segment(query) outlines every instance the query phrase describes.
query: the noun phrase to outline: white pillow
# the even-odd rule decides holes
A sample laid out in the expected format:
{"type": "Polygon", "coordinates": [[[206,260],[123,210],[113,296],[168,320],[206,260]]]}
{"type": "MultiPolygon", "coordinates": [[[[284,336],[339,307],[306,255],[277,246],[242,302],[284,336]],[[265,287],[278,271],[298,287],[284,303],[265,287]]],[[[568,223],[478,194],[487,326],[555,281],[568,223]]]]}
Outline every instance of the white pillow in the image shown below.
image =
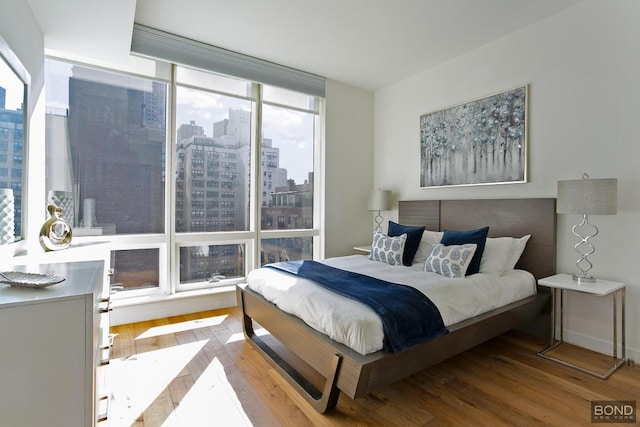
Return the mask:
{"type": "Polygon", "coordinates": [[[519,260],[525,249],[527,243],[531,235],[526,235],[520,238],[514,238],[513,245],[513,251],[509,260],[506,265],[507,270],[514,270],[515,266],[519,260]]]}
{"type": "Polygon", "coordinates": [[[427,230],[424,230],[419,246],[413,261],[413,265],[419,264],[422,267],[431,253],[434,245],[440,242],[444,232],[439,232],[427,230]]]}
{"type": "Polygon", "coordinates": [[[433,246],[433,250],[425,263],[424,271],[436,273],[446,277],[455,278],[465,277],[466,272],[477,248],[477,244],[451,245],[446,246],[442,244],[438,243],[433,246]]]}
{"type": "Polygon", "coordinates": [[[485,247],[480,264],[479,271],[481,273],[500,275],[504,274],[508,270],[507,265],[510,260],[513,251],[514,243],[514,239],[510,237],[502,237],[498,238],[486,238],[485,247]]]}
{"type": "Polygon", "coordinates": [[[374,234],[369,260],[380,261],[392,265],[403,265],[403,256],[407,235],[406,233],[395,237],[390,237],[377,231],[374,234]]]}
{"type": "Polygon", "coordinates": [[[501,275],[509,271],[513,270],[524,250],[530,235],[527,235],[521,238],[506,237],[492,238],[486,238],[485,249],[481,260],[479,272],[488,274],[501,275]]]}

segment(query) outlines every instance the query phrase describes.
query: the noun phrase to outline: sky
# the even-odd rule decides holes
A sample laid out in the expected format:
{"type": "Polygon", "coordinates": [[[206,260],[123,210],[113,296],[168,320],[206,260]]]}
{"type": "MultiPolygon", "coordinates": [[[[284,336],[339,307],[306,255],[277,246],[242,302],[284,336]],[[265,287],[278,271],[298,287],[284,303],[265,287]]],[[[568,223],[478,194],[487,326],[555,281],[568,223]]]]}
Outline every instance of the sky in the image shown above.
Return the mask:
{"type": "Polygon", "coordinates": [[[24,86],[20,79],[16,75],[8,66],[4,61],[0,61],[0,86],[6,89],[6,101],[5,108],[9,110],[16,110],[20,109],[23,101],[24,93],[24,86]]]}

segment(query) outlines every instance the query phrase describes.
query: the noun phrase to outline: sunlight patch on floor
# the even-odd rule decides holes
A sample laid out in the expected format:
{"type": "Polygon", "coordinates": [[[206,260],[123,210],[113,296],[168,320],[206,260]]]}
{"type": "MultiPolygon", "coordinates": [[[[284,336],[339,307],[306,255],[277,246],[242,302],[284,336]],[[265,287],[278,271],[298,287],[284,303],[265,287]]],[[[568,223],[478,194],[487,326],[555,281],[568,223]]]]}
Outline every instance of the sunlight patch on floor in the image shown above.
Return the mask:
{"type": "MultiPolygon", "coordinates": [[[[235,333],[230,336],[225,343],[225,345],[231,343],[242,341],[246,340],[245,339],[244,333],[235,333]]],[[[268,331],[262,328],[259,328],[254,330],[255,334],[258,336],[270,335],[268,331]]]]}
{"type": "Polygon", "coordinates": [[[229,315],[222,315],[205,318],[164,325],[155,326],[148,329],[137,337],[136,340],[181,332],[205,327],[221,325],[229,315]]]}
{"type": "Polygon", "coordinates": [[[226,376],[225,369],[216,357],[200,376],[167,419],[163,426],[172,426],[176,425],[183,426],[212,425],[237,426],[253,426],[243,409],[242,405],[226,376]]]}
{"type": "Polygon", "coordinates": [[[111,359],[109,367],[110,386],[112,391],[110,413],[111,427],[130,426],[138,418],[171,382],[174,378],[178,376],[199,351],[205,346],[208,340],[203,340],[191,343],[183,344],[133,355],[118,359],[111,359]]]}

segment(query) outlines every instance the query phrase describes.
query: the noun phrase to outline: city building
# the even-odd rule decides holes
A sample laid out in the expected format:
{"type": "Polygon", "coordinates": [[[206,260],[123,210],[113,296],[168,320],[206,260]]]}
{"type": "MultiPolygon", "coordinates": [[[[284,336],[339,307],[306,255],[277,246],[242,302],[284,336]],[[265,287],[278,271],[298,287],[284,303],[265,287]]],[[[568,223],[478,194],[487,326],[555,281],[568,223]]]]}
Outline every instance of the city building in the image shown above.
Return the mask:
{"type": "MultiPolygon", "coordinates": [[[[22,193],[23,171],[23,160],[24,152],[23,148],[24,134],[23,121],[24,123],[24,111],[21,109],[12,110],[6,108],[6,89],[0,86],[0,188],[12,190],[14,199],[13,208],[15,218],[21,218],[22,212],[22,193]]],[[[21,226],[22,222],[17,219],[14,223],[14,235],[19,237],[22,233],[21,226]]]]}
{"type": "MultiPolygon", "coordinates": [[[[69,81],[68,137],[71,160],[69,167],[74,175],[74,182],[78,187],[77,192],[76,209],[79,214],[77,221],[82,226],[88,225],[83,210],[84,199],[95,199],[98,224],[115,225],[116,234],[164,232],[164,216],[156,214],[155,207],[164,204],[164,154],[166,138],[166,87],[160,83],[151,81],[131,80],[121,75],[75,66],[69,81]],[[102,191],[108,187],[110,191],[102,191]],[[139,86],[132,85],[140,82],[139,86]]],[[[58,147],[47,147],[54,150],[58,147]]]]}
{"type": "MultiPolygon", "coordinates": [[[[228,117],[213,124],[213,137],[206,136],[202,127],[192,121],[188,124],[182,124],[177,131],[176,198],[176,232],[211,232],[248,230],[250,226],[248,220],[250,181],[249,169],[250,159],[250,112],[229,108],[228,117]]],[[[261,168],[263,178],[261,182],[261,230],[311,228],[313,219],[313,182],[311,173],[308,181],[301,185],[287,179],[287,170],[279,166],[279,147],[274,147],[271,139],[265,137],[261,146],[261,168]]],[[[197,280],[219,276],[237,277],[242,275],[244,262],[241,245],[213,245],[184,247],[181,253],[181,281],[197,280]],[[209,256],[214,250],[216,257],[209,256]]],[[[310,253],[309,239],[289,238],[285,239],[263,239],[261,246],[261,264],[292,259],[301,259],[303,254],[310,253]]]]}

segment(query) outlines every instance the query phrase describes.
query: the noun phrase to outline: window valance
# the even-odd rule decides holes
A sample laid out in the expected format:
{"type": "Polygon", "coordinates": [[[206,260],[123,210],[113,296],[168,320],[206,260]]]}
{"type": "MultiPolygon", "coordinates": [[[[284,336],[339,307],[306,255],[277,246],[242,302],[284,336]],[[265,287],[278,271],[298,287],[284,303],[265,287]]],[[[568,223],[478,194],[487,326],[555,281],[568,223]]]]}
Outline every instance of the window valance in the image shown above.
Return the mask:
{"type": "Polygon", "coordinates": [[[165,60],[176,63],[265,84],[271,85],[315,96],[325,97],[325,79],[319,76],[225,49],[145,26],[138,24],[134,24],[131,51],[137,54],[165,60]]]}

